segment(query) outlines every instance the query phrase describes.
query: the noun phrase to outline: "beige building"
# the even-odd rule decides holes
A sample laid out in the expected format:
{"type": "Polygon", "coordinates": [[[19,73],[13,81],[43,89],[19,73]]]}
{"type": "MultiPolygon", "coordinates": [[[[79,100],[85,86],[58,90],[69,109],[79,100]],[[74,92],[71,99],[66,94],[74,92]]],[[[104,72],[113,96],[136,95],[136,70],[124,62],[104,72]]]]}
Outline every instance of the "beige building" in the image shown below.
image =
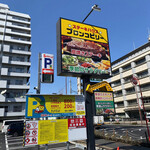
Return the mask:
{"type": "MultiPolygon", "coordinates": [[[[149,42],[136,49],[122,57],[112,62],[112,73],[113,77],[112,77],[110,82],[112,87],[114,91],[114,99],[116,111],[116,114],[123,117],[135,118],[139,118],[139,108],[142,104],[141,98],[141,94],[140,90],[141,88],[144,103],[146,110],[146,112],[150,112],[150,40],[149,42]],[[136,87],[132,85],[131,80],[132,75],[136,75],[139,78],[140,86],[138,84],[136,87]],[[139,100],[139,104],[137,103],[139,100]]],[[[141,111],[143,115],[143,110],[141,110],[141,111]]]]}

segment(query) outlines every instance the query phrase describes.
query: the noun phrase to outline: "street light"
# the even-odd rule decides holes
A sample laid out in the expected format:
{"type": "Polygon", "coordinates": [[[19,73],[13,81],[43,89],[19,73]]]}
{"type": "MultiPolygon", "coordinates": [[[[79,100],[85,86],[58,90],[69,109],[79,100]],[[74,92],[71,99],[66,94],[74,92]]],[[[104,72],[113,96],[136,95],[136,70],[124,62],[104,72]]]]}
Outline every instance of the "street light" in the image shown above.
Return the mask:
{"type": "Polygon", "coordinates": [[[92,8],[88,15],[86,16],[82,22],[83,24],[84,22],[93,11],[93,10],[100,11],[102,10],[97,6],[99,5],[95,4],[96,5],[92,6],[92,8]]]}
{"type": "MultiPolygon", "coordinates": [[[[100,9],[99,6],[96,4],[92,6],[91,9],[91,10],[88,14],[84,19],[82,22],[83,24],[84,22],[93,11],[93,10],[97,11],[101,11],[101,7],[100,9]]],[[[81,78],[79,77],[77,77],[77,81],[78,95],[82,94],[81,93],[81,78]]],[[[84,90],[84,87],[83,88],[84,90]]]]}
{"type": "MultiPolygon", "coordinates": [[[[83,76],[83,89],[85,98],[86,116],[87,132],[87,149],[90,150],[95,150],[95,138],[94,134],[93,119],[93,113],[92,106],[93,104],[91,100],[90,101],[91,96],[87,91],[86,93],[85,89],[90,82],[90,78],[89,76],[85,76],[84,78],[83,76]]],[[[92,9],[85,18],[82,22],[83,24],[84,22],[93,11],[94,10],[98,11],[102,10],[97,6],[99,5],[94,4],[96,5],[92,6],[92,9]]]]}

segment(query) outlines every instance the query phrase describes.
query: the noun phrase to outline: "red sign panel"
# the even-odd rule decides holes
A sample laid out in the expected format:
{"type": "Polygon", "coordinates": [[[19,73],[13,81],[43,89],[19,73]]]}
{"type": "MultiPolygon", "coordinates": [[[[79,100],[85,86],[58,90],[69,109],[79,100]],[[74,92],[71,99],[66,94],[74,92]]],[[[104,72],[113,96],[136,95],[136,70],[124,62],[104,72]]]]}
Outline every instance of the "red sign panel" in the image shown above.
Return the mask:
{"type": "Polygon", "coordinates": [[[84,118],[75,118],[71,119],[68,119],[68,129],[77,128],[87,127],[86,126],[86,119],[84,118]]]}

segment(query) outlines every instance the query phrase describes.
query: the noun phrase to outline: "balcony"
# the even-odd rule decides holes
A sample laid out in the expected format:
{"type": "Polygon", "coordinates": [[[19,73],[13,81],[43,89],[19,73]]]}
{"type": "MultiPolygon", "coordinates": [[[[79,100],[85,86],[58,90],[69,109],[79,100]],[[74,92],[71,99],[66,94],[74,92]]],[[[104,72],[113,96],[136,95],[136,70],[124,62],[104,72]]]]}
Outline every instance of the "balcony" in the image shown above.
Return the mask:
{"type": "Polygon", "coordinates": [[[19,50],[11,50],[10,52],[17,54],[27,55],[31,56],[31,51],[27,51],[19,50]]]}
{"type": "Polygon", "coordinates": [[[124,84],[124,87],[125,89],[133,87],[132,83],[126,83],[128,84],[124,84]]]}
{"type": "Polygon", "coordinates": [[[10,64],[15,65],[20,65],[27,66],[31,66],[31,62],[27,62],[15,61],[10,61],[10,64]]]}
{"type": "Polygon", "coordinates": [[[146,83],[150,82],[150,78],[148,77],[140,79],[140,83],[141,85],[146,83]]]}
{"type": "Polygon", "coordinates": [[[26,100],[25,96],[23,97],[11,98],[6,98],[6,102],[24,102],[25,104],[26,100]]]}
{"type": "Polygon", "coordinates": [[[115,82],[116,80],[120,80],[120,74],[119,74],[115,76],[114,75],[111,79],[111,82],[115,82]]]}
{"type": "Polygon", "coordinates": [[[21,20],[13,17],[14,16],[8,16],[7,20],[12,21],[14,21],[20,23],[30,24],[30,22],[25,20],[21,20]]]}
{"type": "Polygon", "coordinates": [[[116,113],[124,113],[124,108],[116,108],[115,111],[116,109],[116,113]]]}
{"type": "Polygon", "coordinates": [[[132,71],[133,70],[129,70],[122,73],[123,78],[124,78],[133,74],[132,71]]]}
{"type": "Polygon", "coordinates": [[[23,112],[7,112],[5,116],[25,116],[25,111],[21,111],[23,112]]]}
{"type": "Polygon", "coordinates": [[[124,101],[123,98],[123,96],[119,97],[115,97],[114,99],[114,102],[119,102],[124,101]]]}
{"type": "Polygon", "coordinates": [[[10,76],[19,77],[30,77],[31,76],[30,73],[20,73],[14,72],[10,72],[9,74],[10,76]]]}
{"type": "Polygon", "coordinates": [[[138,99],[137,98],[135,92],[134,94],[126,95],[126,100],[138,99]]]}
{"type": "Polygon", "coordinates": [[[148,69],[147,66],[146,62],[145,64],[139,66],[134,69],[136,69],[136,73],[140,72],[144,70],[148,69]]]}
{"type": "Polygon", "coordinates": [[[12,28],[20,29],[24,30],[31,31],[31,28],[25,27],[14,25],[13,26],[11,22],[7,22],[7,27],[12,28]]]}
{"type": "MultiPolygon", "coordinates": [[[[29,39],[28,41],[17,39],[12,39],[12,37],[10,36],[5,36],[5,40],[3,41],[15,43],[24,44],[31,45],[32,43],[29,39]]],[[[3,37],[1,34],[0,37],[1,41],[3,37]]]]}
{"type": "Polygon", "coordinates": [[[24,89],[29,90],[30,88],[30,86],[28,85],[8,85],[8,88],[11,89],[24,89]]]}
{"type": "Polygon", "coordinates": [[[127,111],[138,110],[139,110],[139,106],[137,104],[133,106],[128,106],[123,110],[127,111]]]}
{"type": "Polygon", "coordinates": [[[122,86],[120,84],[119,86],[113,87],[113,91],[118,91],[122,90],[122,86]]]}

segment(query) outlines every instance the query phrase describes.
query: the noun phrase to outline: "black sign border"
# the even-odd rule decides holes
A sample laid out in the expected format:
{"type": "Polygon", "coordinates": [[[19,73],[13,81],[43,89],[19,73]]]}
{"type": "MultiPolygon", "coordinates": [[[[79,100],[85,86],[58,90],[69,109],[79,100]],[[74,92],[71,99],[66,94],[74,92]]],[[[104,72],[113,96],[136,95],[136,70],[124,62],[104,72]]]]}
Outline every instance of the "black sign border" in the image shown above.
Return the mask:
{"type": "MultiPolygon", "coordinates": [[[[62,19],[75,22],[83,24],[82,22],[78,22],[73,20],[67,19],[60,17],[56,25],[57,33],[57,75],[59,76],[63,76],[78,77],[84,78],[84,76],[89,76],[91,78],[96,78],[107,79],[111,77],[112,75],[111,76],[112,70],[112,68],[110,67],[111,68],[110,74],[99,74],[101,75],[86,73],[79,73],[67,72],[63,70],[62,69],[62,51],[61,47],[62,49],[61,38],[61,21],[62,19]]],[[[108,32],[107,28],[99,27],[94,25],[94,28],[95,27],[102,28],[102,29],[106,29],[107,31],[107,38],[108,36],[108,32]]],[[[108,38],[109,54],[110,54],[109,38],[108,38]]],[[[93,26],[93,25],[92,25],[84,23],[85,24],[93,27],[93,26]]],[[[111,64],[111,57],[110,58],[110,64],[111,64]]],[[[110,65],[111,67],[112,65],[110,65]]]]}

